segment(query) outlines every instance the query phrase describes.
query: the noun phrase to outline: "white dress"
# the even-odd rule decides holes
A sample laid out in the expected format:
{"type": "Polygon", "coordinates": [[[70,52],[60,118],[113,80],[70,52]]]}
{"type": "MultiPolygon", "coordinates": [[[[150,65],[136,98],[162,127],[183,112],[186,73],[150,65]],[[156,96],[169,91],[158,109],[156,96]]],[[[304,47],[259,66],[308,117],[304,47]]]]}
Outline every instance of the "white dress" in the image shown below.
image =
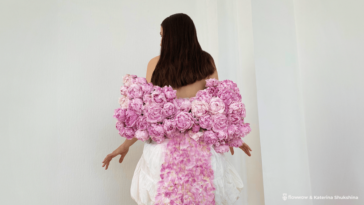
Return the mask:
{"type": "MultiPolygon", "coordinates": [[[[135,169],[131,186],[131,197],[135,200],[138,205],[154,205],[157,192],[157,184],[161,179],[160,175],[161,171],[160,171],[164,160],[163,153],[169,140],[167,139],[160,144],[154,142],[150,143],[145,143],[144,146],[143,153],[135,169]]],[[[224,154],[218,153],[211,147],[211,167],[214,173],[214,177],[213,182],[215,189],[214,193],[215,197],[215,203],[218,205],[229,205],[234,203],[239,198],[244,186],[242,180],[233,166],[227,159],[224,154]]]]}

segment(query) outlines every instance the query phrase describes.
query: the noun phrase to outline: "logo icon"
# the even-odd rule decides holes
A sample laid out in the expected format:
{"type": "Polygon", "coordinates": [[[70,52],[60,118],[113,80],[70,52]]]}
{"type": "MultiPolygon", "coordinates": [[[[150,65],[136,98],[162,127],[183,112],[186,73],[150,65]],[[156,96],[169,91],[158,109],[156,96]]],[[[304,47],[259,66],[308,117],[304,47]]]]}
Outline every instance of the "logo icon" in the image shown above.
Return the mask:
{"type": "Polygon", "coordinates": [[[283,193],[283,197],[282,197],[284,201],[287,200],[287,193],[283,193]]]}

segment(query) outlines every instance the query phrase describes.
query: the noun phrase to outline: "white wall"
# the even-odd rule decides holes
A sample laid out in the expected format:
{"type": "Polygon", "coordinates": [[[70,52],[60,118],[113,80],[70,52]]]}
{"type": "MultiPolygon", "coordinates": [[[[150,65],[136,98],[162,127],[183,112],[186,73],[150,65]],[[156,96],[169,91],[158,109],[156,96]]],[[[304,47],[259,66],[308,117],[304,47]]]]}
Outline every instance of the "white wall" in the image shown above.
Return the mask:
{"type": "Polygon", "coordinates": [[[108,171],[101,167],[103,158],[122,143],[123,139],[117,134],[113,112],[118,106],[117,100],[122,76],[128,73],[145,76],[148,61],[159,54],[160,45],[160,22],[169,15],[180,12],[188,13],[195,22],[199,39],[203,48],[212,54],[216,61],[221,79],[230,78],[238,81],[247,109],[247,122],[251,122],[253,131],[248,135],[246,141],[253,147],[253,157],[247,159],[239,149],[232,159],[242,177],[246,188],[238,204],[263,204],[263,189],[256,98],[251,18],[250,0],[223,1],[169,1],[165,0],[151,1],[87,1],[75,0],[69,1],[13,0],[0,2],[0,42],[1,94],[0,137],[1,163],[0,204],[20,205],[25,204],[50,204],[55,205],[72,204],[134,204],[130,197],[129,188],[135,167],[142,153],[143,143],[138,142],[131,148],[122,165],[113,160],[108,171]]]}
{"type": "MultiPolygon", "coordinates": [[[[254,45],[254,52],[257,84],[258,104],[260,135],[262,155],[265,205],[270,205],[283,204],[283,193],[299,196],[311,194],[310,180],[308,164],[308,159],[304,124],[304,120],[299,72],[296,39],[293,1],[289,0],[256,0],[252,2],[254,45]]],[[[295,201],[290,201],[289,204],[298,204],[307,205],[312,201],[297,200],[295,201]]]]}
{"type": "Polygon", "coordinates": [[[364,85],[363,81],[364,73],[364,18],[363,13],[364,1],[350,0],[346,1],[330,0],[294,0],[297,31],[298,54],[304,92],[304,99],[306,134],[307,138],[312,191],[313,195],[332,196],[336,195],[343,196],[359,196],[359,200],[314,200],[315,205],[364,204],[364,164],[362,158],[364,154],[363,148],[364,140],[364,128],[362,124],[364,120],[364,85]]]}

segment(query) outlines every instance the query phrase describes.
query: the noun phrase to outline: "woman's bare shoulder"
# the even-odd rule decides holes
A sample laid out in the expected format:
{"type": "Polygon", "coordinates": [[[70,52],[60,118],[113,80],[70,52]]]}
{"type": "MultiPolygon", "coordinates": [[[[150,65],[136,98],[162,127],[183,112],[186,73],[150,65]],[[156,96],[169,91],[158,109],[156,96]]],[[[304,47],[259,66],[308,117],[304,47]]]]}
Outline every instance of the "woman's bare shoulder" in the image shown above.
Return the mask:
{"type": "Polygon", "coordinates": [[[157,64],[159,60],[160,55],[159,57],[159,55],[153,58],[148,62],[147,69],[146,78],[148,82],[151,82],[151,78],[157,64]]]}

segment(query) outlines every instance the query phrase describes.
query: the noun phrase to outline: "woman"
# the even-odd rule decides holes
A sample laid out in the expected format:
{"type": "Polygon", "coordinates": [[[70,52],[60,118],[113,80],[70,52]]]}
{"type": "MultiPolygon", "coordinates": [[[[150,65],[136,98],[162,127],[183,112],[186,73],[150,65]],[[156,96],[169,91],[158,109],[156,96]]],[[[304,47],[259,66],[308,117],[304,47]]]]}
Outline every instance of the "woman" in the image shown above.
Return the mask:
{"type": "MultiPolygon", "coordinates": [[[[178,177],[187,177],[195,183],[200,183],[206,190],[200,190],[200,195],[191,195],[190,191],[194,188],[182,183],[180,187],[173,192],[160,185],[170,183],[169,173],[165,172],[165,167],[168,166],[167,159],[168,153],[171,160],[174,156],[175,152],[167,152],[171,145],[168,139],[160,144],[153,142],[149,143],[145,143],[143,153],[136,167],[133,178],[131,188],[131,196],[139,205],[160,204],[185,204],[189,201],[194,202],[190,204],[233,204],[238,198],[243,187],[243,182],[234,168],[227,160],[223,154],[215,152],[216,151],[205,146],[195,147],[192,154],[192,147],[185,157],[187,159],[198,156],[200,161],[205,155],[199,155],[207,150],[209,163],[203,169],[204,171],[211,169],[213,176],[211,176],[212,189],[208,189],[204,182],[209,183],[204,174],[204,179],[196,177],[192,177],[186,172],[178,172],[174,179],[178,177]],[[205,192],[212,192],[209,195],[205,192]],[[213,199],[207,199],[209,196],[213,199]]],[[[175,14],[168,17],[162,22],[160,32],[161,38],[161,50],[160,55],[152,59],[148,64],[146,76],[147,81],[161,87],[169,84],[176,92],[177,98],[189,98],[194,97],[199,90],[205,89],[206,79],[214,78],[218,80],[218,73],[213,59],[210,54],[202,50],[199,44],[195,27],[191,18],[185,14],[175,14]]],[[[104,159],[103,166],[107,169],[112,158],[121,155],[119,162],[121,163],[128,152],[130,146],[138,140],[134,138],[126,141],[104,159]]],[[[243,150],[248,156],[251,156],[250,151],[252,151],[245,142],[239,148],[243,150]]],[[[193,162],[196,169],[201,166],[193,162]]],[[[234,154],[234,149],[230,147],[231,154],[234,154]]],[[[178,142],[178,151],[180,148],[180,142],[178,142]]]]}

